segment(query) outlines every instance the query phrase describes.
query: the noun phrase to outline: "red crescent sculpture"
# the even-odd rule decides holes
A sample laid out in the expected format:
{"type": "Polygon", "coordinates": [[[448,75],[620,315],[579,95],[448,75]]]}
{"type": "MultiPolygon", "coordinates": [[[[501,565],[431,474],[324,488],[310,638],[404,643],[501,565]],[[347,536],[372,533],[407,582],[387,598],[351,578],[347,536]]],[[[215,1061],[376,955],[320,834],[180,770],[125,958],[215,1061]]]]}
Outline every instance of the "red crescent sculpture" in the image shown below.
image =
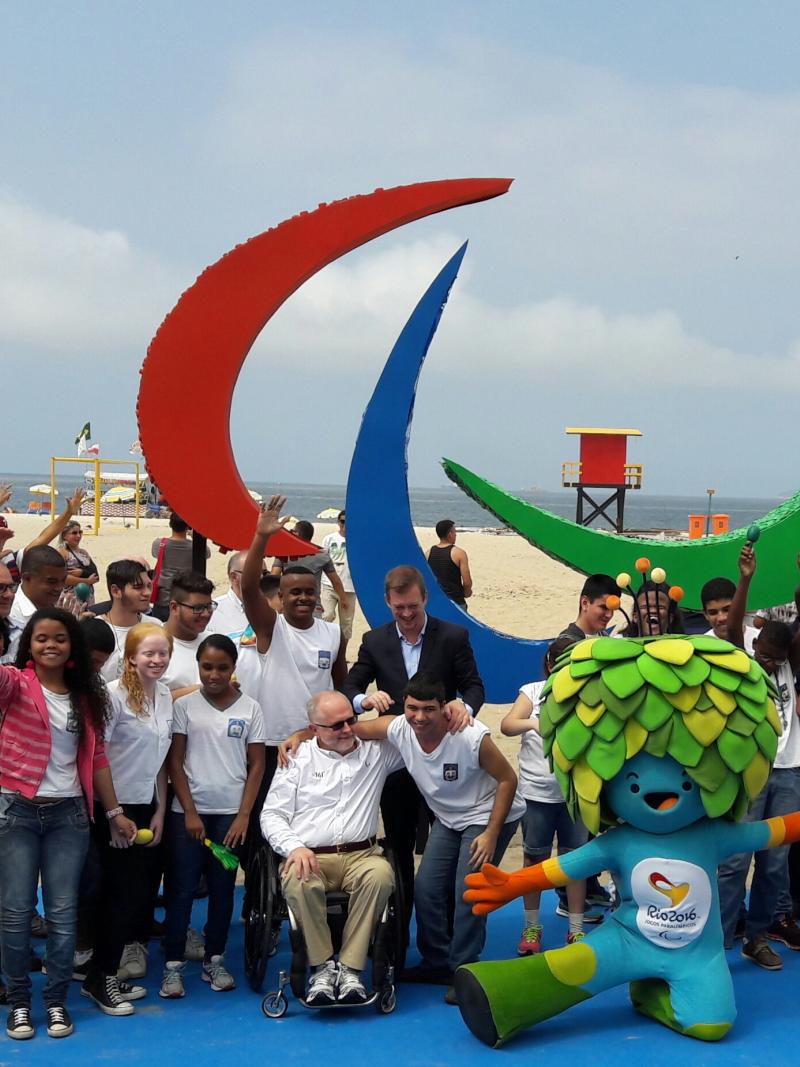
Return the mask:
{"type": "MultiPolygon", "coordinates": [[[[139,435],[149,475],[175,510],[195,529],[222,546],[244,548],[252,539],[258,509],[239,476],[230,441],[230,414],[233,391],[242,365],[260,331],[289,296],[320,269],[355,248],[395,228],[437,212],[502,195],[512,182],[505,179],[458,179],[402,186],[338,201],[298,215],[234,248],[202,273],[167,316],[151,342],[142,368],[137,407],[139,435]],[[179,417],[179,411],[203,412],[206,430],[200,439],[189,433],[179,417]]],[[[287,532],[271,538],[266,554],[299,555],[317,550],[287,532]]]]}

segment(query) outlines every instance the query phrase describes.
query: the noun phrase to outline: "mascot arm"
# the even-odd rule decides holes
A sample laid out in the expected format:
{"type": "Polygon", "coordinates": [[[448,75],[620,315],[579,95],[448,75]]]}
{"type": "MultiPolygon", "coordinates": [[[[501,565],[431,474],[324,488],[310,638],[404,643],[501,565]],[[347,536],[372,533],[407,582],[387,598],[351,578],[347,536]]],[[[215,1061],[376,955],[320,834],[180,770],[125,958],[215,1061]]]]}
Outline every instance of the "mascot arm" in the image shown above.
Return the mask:
{"type": "Polygon", "coordinates": [[[717,823],[717,843],[720,850],[718,858],[722,859],[738,852],[749,852],[778,847],[800,840],[800,811],[783,816],[777,816],[760,822],[736,824],[730,823],[717,823]]]}
{"type": "Polygon", "coordinates": [[[477,915],[484,915],[527,893],[564,886],[573,881],[585,878],[605,868],[607,864],[605,852],[601,845],[602,838],[598,838],[561,857],[553,857],[539,864],[511,872],[506,872],[490,864],[484,864],[480,872],[468,875],[465,880],[468,887],[463,899],[472,905],[472,910],[477,915]]]}

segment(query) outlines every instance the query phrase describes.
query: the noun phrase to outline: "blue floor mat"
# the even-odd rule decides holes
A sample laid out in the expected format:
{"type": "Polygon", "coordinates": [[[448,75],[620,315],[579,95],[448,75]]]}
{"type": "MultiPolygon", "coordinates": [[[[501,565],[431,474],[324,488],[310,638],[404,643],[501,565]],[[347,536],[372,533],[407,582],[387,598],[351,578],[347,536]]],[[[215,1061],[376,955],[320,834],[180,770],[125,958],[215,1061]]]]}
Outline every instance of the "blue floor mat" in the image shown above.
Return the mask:
{"type": "MultiPolygon", "coordinates": [[[[157,997],[163,959],[159,945],[151,941],[146,999],[137,1002],[134,1017],[107,1018],[71,984],[69,1006],[77,1029],[73,1037],[56,1043],[46,1035],[41,998],[42,976],[34,975],[33,1015],[38,1031],[34,1041],[15,1042],[3,1036],[0,1064],[84,1066],[88,1063],[153,1065],[191,1063],[191,1067],[237,1067],[253,1056],[259,1063],[302,1064],[330,1062],[337,1053],[346,1052],[346,1067],[375,1067],[376,1055],[404,1067],[501,1063],[529,1067],[533,1057],[555,1053],[562,1061],[621,1067],[687,1059],[693,1066],[746,1064],[795,1065],[800,1038],[800,1024],[794,1003],[800,972],[800,955],[776,945],[785,963],[782,972],[766,972],[741,958],[738,946],[729,953],[740,1017],[725,1040],[713,1046],[682,1037],[635,1013],[623,988],[607,992],[525,1033],[499,1052],[479,1044],[464,1026],[458,1009],[443,1004],[443,987],[399,985],[397,1010],[389,1016],[379,1015],[374,1007],[349,1011],[315,1012],[306,1010],[289,995],[289,1013],[280,1020],[267,1019],[260,1011],[260,997],[249,989],[243,971],[242,948],[244,927],[238,920],[233,923],[225,961],[238,982],[236,991],[215,994],[201,979],[201,963],[188,963],[185,984],[188,995],[181,1001],[165,1001],[157,997]]],[[[490,916],[486,959],[512,956],[521,931],[521,906],[515,903],[490,916]]],[[[545,948],[562,945],[568,924],[554,915],[554,896],[547,893],[543,919],[545,948]]],[[[270,961],[264,989],[276,989],[279,967],[288,967],[288,932],[284,923],[278,955],[270,961]]],[[[196,902],[192,924],[202,931],[206,902],[196,902]]],[[[237,890],[236,917],[242,903],[237,890]]],[[[411,950],[409,963],[417,962],[411,950]]]]}

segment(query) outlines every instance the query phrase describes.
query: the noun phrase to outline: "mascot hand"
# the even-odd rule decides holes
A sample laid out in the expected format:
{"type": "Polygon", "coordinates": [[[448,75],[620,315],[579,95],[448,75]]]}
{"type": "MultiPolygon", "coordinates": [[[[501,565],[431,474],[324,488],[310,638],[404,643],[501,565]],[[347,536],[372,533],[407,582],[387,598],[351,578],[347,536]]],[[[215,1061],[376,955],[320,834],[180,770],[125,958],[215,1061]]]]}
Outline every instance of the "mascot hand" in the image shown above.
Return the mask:
{"type": "Polygon", "coordinates": [[[491,864],[484,864],[479,873],[467,875],[465,880],[468,888],[464,895],[464,900],[472,905],[473,914],[485,915],[512,900],[534,889],[550,887],[549,880],[542,881],[541,864],[508,873],[491,864]]]}

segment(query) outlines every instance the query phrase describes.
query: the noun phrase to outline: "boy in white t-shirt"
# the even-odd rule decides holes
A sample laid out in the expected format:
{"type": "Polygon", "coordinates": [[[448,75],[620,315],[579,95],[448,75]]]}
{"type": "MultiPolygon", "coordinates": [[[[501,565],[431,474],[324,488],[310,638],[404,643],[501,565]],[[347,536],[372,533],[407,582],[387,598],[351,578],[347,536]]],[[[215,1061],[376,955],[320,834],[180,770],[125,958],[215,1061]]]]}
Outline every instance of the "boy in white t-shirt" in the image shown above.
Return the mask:
{"type": "Polygon", "coordinates": [[[486,863],[499,863],[526,807],[517,791],[517,775],[492,740],[487,726],[474,719],[462,730],[453,734],[445,712],[446,696],[442,682],[430,672],[422,670],[410,678],[404,694],[404,715],[359,721],[352,729],[363,740],[386,740],[400,752],[408,770],[435,817],[416,878],[414,890],[418,946],[422,959],[420,965],[404,972],[403,980],[446,985],[445,1003],[458,1004],[451,979],[457,966],[479,960],[485,941],[486,917],[474,915],[463,899],[464,877],[486,863]]]}
{"type": "MultiPolygon", "coordinates": [[[[540,696],[545,681],[525,684],[511,709],[501,722],[501,732],[507,736],[522,736],[518,765],[520,791],[526,803],[526,810],[522,820],[524,856],[524,866],[532,866],[549,858],[552,854],[554,838],[558,843],[558,856],[587,843],[589,833],[580,821],[574,822],[570,815],[563,795],[543,751],[539,727],[540,696]]],[[[541,950],[542,928],[540,917],[541,892],[533,892],[523,897],[525,924],[517,950],[519,956],[535,954],[541,950]]],[[[569,922],[567,945],[582,939],[586,893],[586,880],[577,880],[566,887],[569,922]]],[[[571,636],[557,638],[550,646],[544,658],[545,676],[549,675],[559,656],[574,643],[571,636]]]]}
{"type": "MultiPolygon", "coordinates": [[[[744,820],[757,821],[789,813],[800,807],[800,734],[794,676],[800,664],[800,635],[793,639],[789,627],[779,622],[767,622],[756,634],[751,654],[773,680],[779,693],[775,703],[783,728],[771,774],[764,788],[751,804],[744,820]]],[[[781,956],[769,945],[768,940],[779,942],[794,950],[800,950],[800,929],[793,919],[788,870],[788,846],[755,853],[755,864],[744,929],[743,957],[768,970],[782,969],[781,956]]],[[[752,855],[744,852],[728,859],[718,869],[720,907],[725,947],[732,947],[737,920],[740,915],[752,855]]],[[[743,622],[750,583],[756,568],[756,558],[752,546],[745,544],[739,556],[739,580],[727,616],[728,641],[747,649],[746,631],[743,622]]]]}

